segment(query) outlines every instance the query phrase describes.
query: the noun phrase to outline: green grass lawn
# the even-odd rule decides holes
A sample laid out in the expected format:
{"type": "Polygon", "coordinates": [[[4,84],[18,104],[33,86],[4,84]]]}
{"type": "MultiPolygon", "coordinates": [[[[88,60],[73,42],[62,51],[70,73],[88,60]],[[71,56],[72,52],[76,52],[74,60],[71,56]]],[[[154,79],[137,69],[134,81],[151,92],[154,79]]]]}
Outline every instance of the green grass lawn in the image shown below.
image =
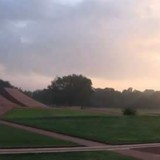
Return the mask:
{"type": "Polygon", "coordinates": [[[98,113],[90,111],[80,110],[65,108],[67,109],[63,108],[59,108],[61,109],[56,108],[52,109],[52,108],[47,109],[31,108],[17,108],[15,109],[14,109],[10,111],[3,116],[3,118],[31,118],[48,117],[62,117],[67,116],[65,117],[70,116],[93,116],[106,115],[106,113],[98,113]]]}
{"type": "Polygon", "coordinates": [[[81,116],[77,117],[66,117],[32,118],[18,118],[10,119],[10,120],[28,125],[34,126],[39,128],[43,128],[43,129],[56,131],[58,132],[85,138],[101,141],[112,144],[120,144],[137,143],[160,142],[160,117],[158,116],[123,116],[118,116],[110,117],[112,116],[86,117],[81,116]]]}
{"type": "Polygon", "coordinates": [[[118,154],[110,152],[80,152],[78,153],[63,153],[45,154],[32,154],[14,155],[0,155],[0,160],[134,160],[134,158],[133,158],[122,156],[118,154]]]}
{"type": "Polygon", "coordinates": [[[18,147],[26,147],[47,146],[69,146],[74,145],[73,143],[59,140],[51,138],[45,136],[39,135],[29,132],[18,129],[17,129],[3,125],[0,125],[0,148],[18,147]]]}

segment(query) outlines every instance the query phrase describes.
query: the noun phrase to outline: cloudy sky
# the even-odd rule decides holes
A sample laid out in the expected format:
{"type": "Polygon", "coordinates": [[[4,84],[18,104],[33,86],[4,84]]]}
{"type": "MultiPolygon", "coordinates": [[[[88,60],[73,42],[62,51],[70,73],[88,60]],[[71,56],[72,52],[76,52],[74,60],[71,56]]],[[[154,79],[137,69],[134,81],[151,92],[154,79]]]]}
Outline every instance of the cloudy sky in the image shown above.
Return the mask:
{"type": "Polygon", "coordinates": [[[61,76],[74,73],[78,74],[82,74],[92,79],[93,87],[112,87],[119,90],[126,88],[131,87],[141,90],[153,88],[153,89],[160,90],[160,0],[0,0],[0,79],[8,80],[15,85],[24,89],[31,90],[47,87],[56,76],[61,76]]]}

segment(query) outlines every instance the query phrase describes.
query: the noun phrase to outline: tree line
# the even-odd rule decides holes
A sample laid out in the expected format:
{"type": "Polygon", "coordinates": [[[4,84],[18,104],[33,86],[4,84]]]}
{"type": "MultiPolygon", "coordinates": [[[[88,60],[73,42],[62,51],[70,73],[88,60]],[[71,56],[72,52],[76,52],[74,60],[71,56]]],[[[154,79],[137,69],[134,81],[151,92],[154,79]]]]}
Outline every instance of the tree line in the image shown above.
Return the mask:
{"type": "Polygon", "coordinates": [[[37,90],[33,92],[25,92],[29,95],[35,99],[51,106],[74,106],[95,107],[120,108],[129,108],[127,107],[134,108],[156,108],[160,107],[160,91],[148,90],[143,91],[135,90],[131,88],[126,89],[122,91],[118,91],[113,88],[103,88],[105,89],[97,88],[93,88],[92,85],[92,81],[88,78],[84,76],[80,75],[78,75],[72,74],[74,75],[70,75],[62,77],[58,77],[52,81],[50,85],[45,89],[41,90],[37,90]]]}
{"type": "MultiPolygon", "coordinates": [[[[41,102],[51,106],[73,106],[92,107],[96,107],[119,108],[133,108],[137,109],[138,108],[152,108],[152,109],[160,107],[160,91],[149,90],[141,91],[135,90],[131,88],[126,89],[122,91],[118,91],[113,88],[103,88],[105,89],[97,88],[93,88],[92,85],[92,81],[88,78],[82,75],[80,75],[72,74],[67,76],[59,77],[55,78],[48,86],[47,88],[41,90],[31,91],[24,91],[24,93],[41,102]]],[[[14,86],[9,83],[11,82],[0,80],[0,88],[7,87],[12,87],[14,86]]]]}

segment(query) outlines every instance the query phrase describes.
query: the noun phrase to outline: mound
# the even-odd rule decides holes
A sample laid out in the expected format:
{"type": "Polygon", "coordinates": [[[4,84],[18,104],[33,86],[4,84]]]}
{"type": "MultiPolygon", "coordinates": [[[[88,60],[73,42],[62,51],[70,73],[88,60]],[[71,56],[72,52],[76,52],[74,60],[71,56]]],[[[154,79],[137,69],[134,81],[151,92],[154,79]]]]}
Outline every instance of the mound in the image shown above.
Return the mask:
{"type": "Polygon", "coordinates": [[[20,91],[18,89],[10,88],[4,88],[3,95],[8,99],[15,103],[16,103],[22,106],[31,107],[47,107],[47,106],[31,98],[24,94],[20,91]]]}
{"type": "Polygon", "coordinates": [[[0,95],[0,115],[1,115],[5,113],[13,108],[18,107],[18,105],[8,100],[4,97],[0,95]]]}

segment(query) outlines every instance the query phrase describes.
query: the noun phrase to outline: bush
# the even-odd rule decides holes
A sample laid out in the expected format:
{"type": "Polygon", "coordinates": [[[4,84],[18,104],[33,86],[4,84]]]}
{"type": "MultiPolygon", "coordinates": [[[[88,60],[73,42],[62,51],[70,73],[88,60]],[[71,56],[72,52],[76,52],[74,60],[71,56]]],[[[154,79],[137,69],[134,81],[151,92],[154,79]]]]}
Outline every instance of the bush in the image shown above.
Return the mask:
{"type": "Polygon", "coordinates": [[[123,111],[123,115],[136,115],[137,113],[138,112],[134,109],[130,108],[125,108],[123,111]]]}

